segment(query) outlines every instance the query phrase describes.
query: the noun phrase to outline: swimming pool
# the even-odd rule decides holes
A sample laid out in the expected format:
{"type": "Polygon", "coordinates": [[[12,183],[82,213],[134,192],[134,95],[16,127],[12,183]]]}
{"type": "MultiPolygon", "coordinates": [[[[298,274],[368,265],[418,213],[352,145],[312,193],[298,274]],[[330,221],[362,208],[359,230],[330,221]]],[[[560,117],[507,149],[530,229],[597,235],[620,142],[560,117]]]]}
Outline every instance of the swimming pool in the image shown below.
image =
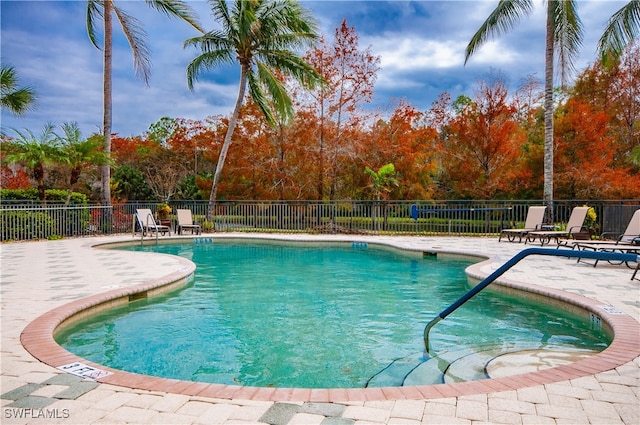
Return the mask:
{"type": "Polygon", "coordinates": [[[68,351],[101,364],[133,372],[195,381],[258,386],[323,388],[425,384],[486,378],[486,364],[502,353],[541,349],[568,352],[588,353],[603,350],[609,341],[603,331],[593,330],[585,320],[562,311],[493,293],[481,294],[435,328],[431,335],[438,361],[424,361],[422,332],[426,323],[468,289],[464,270],[471,260],[431,257],[363,244],[287,244],[270,242],[217,240],[212,243],[173,244],[133,249],[165,252],[187,257],[198,265],[194,282],[181,290],[153,299],[136,301],[126,307],[93,317],[59,333],[56,338],[68,351]]]}

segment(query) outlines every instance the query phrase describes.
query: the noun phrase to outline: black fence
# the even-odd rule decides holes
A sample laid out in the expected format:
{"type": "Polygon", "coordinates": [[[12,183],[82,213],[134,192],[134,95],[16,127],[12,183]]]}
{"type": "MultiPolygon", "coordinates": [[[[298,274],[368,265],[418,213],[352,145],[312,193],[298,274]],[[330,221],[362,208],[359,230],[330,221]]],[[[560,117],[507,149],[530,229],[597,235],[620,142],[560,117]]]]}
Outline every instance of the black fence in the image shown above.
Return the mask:
{"type": "MultiPolygon", "coordinates": [[[[139,230],[134,216],[138,208],[150,208],[157,221],[176,229],[176,209],[188,209],[205,232],[275,232],[420,235],[464,235],[471,236],[496,235],[504,228],[523,227],[529,205],[543,205],[542,201],[277,201],[217,201],[211,211],[208,201],[169,201],[172,212],[164,218],[158,215],[158,203],[134,202],[106,207],[97,205],[78,206],[25,204],[14,202],[0,205],[1,241],[44,239],[105,234],[133,233],[139,230]]],[[[591,229],[594,236],[604,232],[623,233],[634,211],[640,208],[640,200],[574,201],[553,201],[548,222],[560,227],[567,222],[573,207],[587,205],[594,208],[597,218],[591,229]]]]}

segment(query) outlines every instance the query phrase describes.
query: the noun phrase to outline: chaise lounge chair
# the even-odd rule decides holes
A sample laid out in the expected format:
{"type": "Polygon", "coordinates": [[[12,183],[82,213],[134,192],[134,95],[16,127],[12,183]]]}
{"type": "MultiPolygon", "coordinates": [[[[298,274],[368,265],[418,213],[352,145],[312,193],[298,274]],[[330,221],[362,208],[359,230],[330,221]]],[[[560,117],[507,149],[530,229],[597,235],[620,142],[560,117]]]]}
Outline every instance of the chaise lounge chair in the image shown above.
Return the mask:
{"type": "Polygon", "coordinates": [[[201,225],[194,223],[192,216],[191,210],[187,209],[177,209],[177,221],[178,219],[177,228],[177,233],[182,234],[183,229],[190,229],[192,234],[196,231],[196,235],[201,233],[201,225]]]}
{"type": "MultiPolygon", "coordinates": [[[[606,252],[618,252],[640,255],[640,238],[636,238],[629,243],[622,243],[618,244],[612,243],[608,244],[594,243],[587,241],[582,241],[582,243],[577,243],[574,249],[582,250],[586,250],[606,252]]],[[[588,261],[582,258],[578,258],[577,262],[589,263],[588,261]]],[[[592,264],[595,268],[599,261],[596,259],[592,264]]],[[[631,278],[634,279],[638,269],[636,265],[636,271],[631,278]]],[[[608,262],[612,264],[621,264],[619,263],[614,263],[610,261],[608,262]]],[[[628,267],[632,268],[632,266],[627,263],[628,267]]]]}
{"type": "Polygon", "coordinates": [[[560,238],[572,238],[576,234],[581,232],[584,224],[589,207],[575,207],[573,209],[565,230],[561,231],[537,231],[529,232],[525,241],[525,243],[534,242],[537,237],[541,244],[550,243],[551,239],[555,239],[557,245],[559,242],[560,238]]]}
{"type": "Polygon", "coordinates": [[[136,215],[137,221],[140,228],[144,237],[148,231],[150,234],[153,232],[162,234],[164,236],[166,232],[170,237],[171,235],[170,227],[163,225],[158,225],[155,221],[152,213],[150,209],[136,209],[136,215]]]}
{"type": "MultiPolygon", "coordinates": [[[[592,240],[588,241],[588,244],[594,245],[601,244],[605,245],[618,244],[633,244],[634,240],[640,239],[640,208],[634,212],[634,213],[628,224],[626,230],[621,234],[610,232],[601,233],[600,239],[592,240]]],[[[581,241],[571,239],[559,240],[559,246],[575,248],[577,244],[583,244],[587,242],[581,241]]]]}
{"type": "Polygon", "coordinates": [[[499,238],[499,243],[504,234],[510,242],[513,242],[517,236],[520,243],[523,237],[527,235],[527,233],[541,229],[546,209],[546,206],[530,206],[527,212],[527,216],[525,221],[524,228],[503,229],[500,233],[499,238]]]}

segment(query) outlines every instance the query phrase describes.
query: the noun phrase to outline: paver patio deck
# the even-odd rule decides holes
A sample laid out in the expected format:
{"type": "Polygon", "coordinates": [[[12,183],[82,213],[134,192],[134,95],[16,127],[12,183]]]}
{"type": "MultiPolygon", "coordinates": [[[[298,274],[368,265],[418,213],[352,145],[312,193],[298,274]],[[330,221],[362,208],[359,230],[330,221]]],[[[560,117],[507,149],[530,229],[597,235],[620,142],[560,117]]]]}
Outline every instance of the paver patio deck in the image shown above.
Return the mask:
{"type": "MultiPolygon", "coordinates": [[[[96,300],[110,299],[118,293],[139,291],[142,284],[149,290],[191,273],[192,265],[186,260],[164,255],[92,248],[96,244],[133,241],[130,235],[7,244],[0,245],[1,355],[0,398],[3,409],[1,423],[8,424],[213,424],[412,424],[456,423],[559,424],[640,424],[640,281],[630,279],[633,270],[600,262],[597,268],[560,257],[528,257],[503,276],[502,281],[508,285],[526,285],[536,291],[579,304],[612,307],[616,340],[608,350],[587,360],[537,373],[452,385],[374,389],[318,390],[212,386],[118,373],[99,382],[82,379],[65,373],[48,364],[64,364],[67,355],[51,345],[51,319],[60,321],[53,310],[68,314],[70,308],[80,310],[96,300]],[[49,365],[34,357],[22,344],[20,335],[28,348],[49,365]]],[[[427,251],[443,251],[484,256],[491,259],[471,267],[468,272],[476,278],[487,275],[527,245],[506,242],[498,243],[496,238],[277,235],[217,234],[213,237],[274,237],[292,240],[359,241],[388,244],[402,248],[427,251]]]]}

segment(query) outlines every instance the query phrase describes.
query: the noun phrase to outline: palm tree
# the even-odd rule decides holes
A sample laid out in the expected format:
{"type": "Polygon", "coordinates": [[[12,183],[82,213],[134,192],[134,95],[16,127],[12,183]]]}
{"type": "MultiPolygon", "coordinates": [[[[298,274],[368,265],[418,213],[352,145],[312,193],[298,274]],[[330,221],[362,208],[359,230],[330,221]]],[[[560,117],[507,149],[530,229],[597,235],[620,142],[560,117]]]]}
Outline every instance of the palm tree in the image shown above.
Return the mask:
{"type": "Polygon", "coordinates": [[[631,162],[640,167],[640,146],[636,146],[631,152],[631,162]]]}
{"type": "Polygon", "coordinates": [[[87,139],[83,139],[79,128],[77,122],[71,122],[62,124],[63,136],[57,136],[61,143],[62,155],[62,162],[66,163],[70,169],[70,175],[68,184],[67,205],[70,201],[73,189],[79,180],[82,172],[88,166],[101,166],[111,164],[110,158],[102,148],[102,140],[97,137],[87,139]]]}
{"type": "Polygon", "coordinates": [[[371,178],[371,182],[370,186],[373,190],[376,196],[376,200],[380,201],[383,195],[391,191],[391,186],[399,186],[398,180],[395,177],[395,168],[394,164],[390,163],[379,168],[377,172],[367,167],[365,169],[365,173],[371,178]]]}
{"type": "Polygon", "coordinates": [[[19,80],[14,68],[6,65],[0,65],[0,107],[9,111],[16,115],[21,115],[29,111],[32,105],[35,103],[36,97],[34,90],[28,86],[18,88],[19,80]]]}
{"type": "Polygon", "coordinates": [[[625,47],[638,37],[640,30],[640,0],[632,0],[611,16],[609,20],[606,28],[598,43],[598,51],[602,63],[606,65],[620,57],[625,47]]]}
{"type": "MultiPolygon", "coordinates": [[[[148,84],[151,69],[150,52],[146,44],[146,34],[139,21],[115,5],[114,0],[87,0],[87,29],[89,38],[94,47],[103,51],[104,55],[103,82],[103,122],[104,150],[109,157],[111,150],[112,107],[112,15],[115,15],[120,24],[132,50],[136,75],[148,84]],[[102,18],[104,25],[104,32],[103,49],[99,45],[97,39],[95,21],[102,18]]],[[[176,17],[185,21],[201,32],[203,32],[192,9],[183,0],[144,0],[149,6],[171,17],[176,17]]],[[[110,166],[106,165],[102,167],[102,190],[103,204],[110,205],[110,166]]]]}
{"type": "MultiPolygon", "coordinates": [[[[557,59],[560,67],[562,84],[567,81],[569,71],[573,71],[573,61],[577,55],[583,37],[582,24],[577,13],[575,0],[547,0],[546,17],[545,69],[544,125],[545,130],[544,153],[544,174],[543,197],[546,204],[551,206],[553,202],[553,122],[554,104],[553,100],[554,60],[557,59]]],[[[533,0],[500,0],[497,6],[473,36],[466,49],[465,64],[468,60],[490,36],[502,34],[512,29],[522,16],[531,14],[533,7],[533,0]]],[[[553,208],[547,208],[551,214],[553,208]]]]}
{"type": "Polygon", "coordinates": [[[184,46],[197,46],[202,52],[187,67],[187,85],[192,91],[194,82],[204,70],[223,64],[237,62],[240,66],[240,78],[238,94],[217,164],[209,201],[208,219],[212,219],[219,179],[244,99],[247,83],[249,87],[249,95],[259,107],[270,125],[276,125],[276,114],[287,119],[293,116],[292,101],[283,82],[279,79],[278,75],[290,76],[311,89],[322,82],[322,78],[313,67],[294,51],[310,44],[318,37],[315,23],[307,10],[296,1],[288,0],[235,0],[230,10],[225,0],[210,0],[214,17],[221,25],[223,29],[210,31],[202,36],[186,40],[184,46]]]}
{"type": "MultiPolygon", "coordinates": [[[[365,172],[371,179],[371,184],[369,185],[373,190],[377,201],[379,201],[391,191],[391,187],[400,185],[395,177],[396,173],[394,163],[389,163],[379,168],[377,172],[367,167],[365,168],[365,172]]],[[[379,202],[375,202],[372,214],[372,221],[374,230],[378,230],[378,225],[376,217],[379,216],[378,211],[380,207],[379,202]]],[[[383,228],[386,229],[387,223],[387,207],[384,203],[383,222],[383,228]]]]}
{"type": "Polygon", "coordinates": [[[11,129],[16,133],[17,137],[10,141],[4,161],[8,163],[18,163],[24,165],[29,172],[31,177],[36,181],[39,195],[41,201],[45,201],[45,166],[51,163],[60,161],[61,155],[61,151],[57,137],[54,132],[54,124],[48,123],[44,125],[41,133],[37,136],[27,129],[23,130],[11,129]]]}

